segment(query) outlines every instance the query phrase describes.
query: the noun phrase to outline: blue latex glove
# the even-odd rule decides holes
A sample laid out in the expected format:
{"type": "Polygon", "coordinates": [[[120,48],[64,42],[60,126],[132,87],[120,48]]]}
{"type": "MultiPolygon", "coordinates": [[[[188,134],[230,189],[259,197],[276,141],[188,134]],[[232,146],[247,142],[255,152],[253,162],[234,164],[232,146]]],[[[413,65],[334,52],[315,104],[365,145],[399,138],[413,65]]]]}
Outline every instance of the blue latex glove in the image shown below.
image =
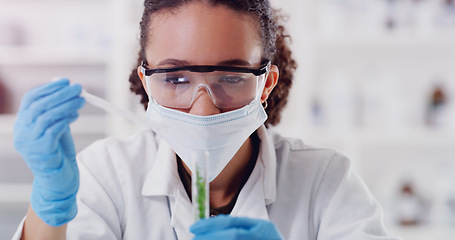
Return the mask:
{"type": "Polygon", "coordinates": [[[194,240],[211,240],[215,239],[232,240],[282,240],[283,238],[272,222],[266,220],[246,218],[247,217],[231,217],[227,215],[220,215],[207,219],[200,220],[190,227],[190,231],[195,235],[194,240]]]}
{"type": "Polygon", "coordinates": [[[26,93],[23,97],[14,128],[14,145],[23,158],[34,175],[31,202],[32,209],[43,221],[52,226],[59,226],[68,222],[77,215],[76,195],[79,187],[79,174],[75,158],[75,149],[73,139],[70,132],[69,124],[75,121],[78,117],[78,111],[85,104],[85,100],[79,96],[82,89],[80,85],[70,85],[68,79],[62,79],[35,88],[26,93]]]}

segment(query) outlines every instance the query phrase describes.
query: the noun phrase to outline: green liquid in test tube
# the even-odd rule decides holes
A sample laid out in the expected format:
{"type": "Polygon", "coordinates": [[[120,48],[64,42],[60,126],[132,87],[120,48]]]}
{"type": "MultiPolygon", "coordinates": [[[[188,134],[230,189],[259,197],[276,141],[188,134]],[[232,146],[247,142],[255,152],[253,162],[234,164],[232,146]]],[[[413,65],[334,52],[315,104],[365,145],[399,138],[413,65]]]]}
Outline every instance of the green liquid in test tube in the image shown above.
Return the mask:
{"type": "Polygon", "coordinates": [[[207,151],[194,151],[192,154],[192,164],[194,165],[195,173],[192,173],[192,199],[194,215],[196,221],[203,218],[209,218],[209,192],[208,169],[209,157],[207,151]]]}

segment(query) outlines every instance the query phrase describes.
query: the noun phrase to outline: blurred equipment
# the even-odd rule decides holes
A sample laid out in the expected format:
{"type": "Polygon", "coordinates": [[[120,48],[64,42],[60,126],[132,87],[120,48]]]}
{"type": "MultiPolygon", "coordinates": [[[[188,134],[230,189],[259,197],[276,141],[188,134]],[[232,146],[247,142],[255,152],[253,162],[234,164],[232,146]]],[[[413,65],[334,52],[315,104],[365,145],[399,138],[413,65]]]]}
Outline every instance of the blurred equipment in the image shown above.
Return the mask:
{"type": "Polygon", "coordinates": [[[398,197],[398,204],[397,202],[398,210],[398,221],[400,225],[405,226],[413,226],[421,224],[423,219],[424,211],[424,205],[422,199],[417,195],[413,185],[411,182],[406,182],[401,186],[401,191],[398,197]]]}
{"type": "Polygon", "coordinates": [[[24,45],[25,41],[26,42],[24,29],[18,24],[11,22],[4,21],[6,22],[4,22],[0,21],[0,46],[2,45],[6,45],[19,46],[24,45]]]}
{"type": "Polygon", "coordinates": [[[9,94],[10,94],[4,83],[4,82],[0,75],[0,114],[2,114],[9,113],[10,111],[9,101],[10,97],[9,94]]]}
{"type": "Polygon", "coordinates": [[[433,88],[431,94],[426,115],[426,120],[425,118],[426,125],[431,126],[442,126],[448,117],[447,114],[447,93],[446,93],[442,84],[436,84],[433,88]]]}

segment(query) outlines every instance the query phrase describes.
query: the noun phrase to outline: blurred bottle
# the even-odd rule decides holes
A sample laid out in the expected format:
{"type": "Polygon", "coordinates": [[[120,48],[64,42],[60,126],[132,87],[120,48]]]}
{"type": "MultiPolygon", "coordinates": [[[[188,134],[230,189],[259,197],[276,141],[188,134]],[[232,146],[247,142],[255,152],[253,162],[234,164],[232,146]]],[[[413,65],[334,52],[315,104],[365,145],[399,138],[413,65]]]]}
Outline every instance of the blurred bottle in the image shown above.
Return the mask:
{"type": "Polygon", "coordinates": [[[4,114],[9,112],[9,110],[10,106],[8,105],[9,93],[0,75],[0,114],[4,114]]]}
{"type": "Polygon", "coordinates": [[[448,195],[446,200],[447,214],[447,222],[449,226],[454,227],[455,225],[455,192],[453,189],[448,195]]]}
{"type": "Polygon", "coordinates": [[[429,215],[431,223],[435,226],[444,227],[453,227],[455,224],[455,189],[453,185],[455,178],[454,172],[455,166],[452,160],[446,160],[442,161],[435,162],[435,173],[434,186],[431,194],[433,199],[432,204],[431,211],[429,215]]]}
{"type": "Polygon", "coordinates": [[[424,205],[422,199],[417,195],[412,182],[407,181],[402,184],[397,200],[397,208],[398,206],[397,213],[398,223],[403,226],[415,226],[421,224],[422,222],[424,211],[424,205]]]}
{"type": "Polygon", "coordinates": [[[313,125],[316,126],[320,126],[324,125],[324,119],[323,110],[319,98],[315,96],[315,97],[312,98],[311,105],[311,110],[313,125]]]}
{"type": "Polygon", "coordinates": [[[4,21],[0,21],[0,45],[19,46],[21,46],[25,44],[26,40],[25,32],[23,28],[19,24],[3,20],[4,21]]]}
{"type": "Polygon", "coordinates": [[[391,31],[396,29],[398,24],[397,4],[397,0],[385,0],[387,1],[388,9],[388,13],[385,20],[385,28],[391,31]]]}
{"type": "Polygon", "coordinates": [[[448,34],[446,33],[453,34],[455,31],[455,0],[443,0],[441,5],[440,5],[438,13],[437,11],[436,22],[436,27],[439,31],[440,34],[448,34]]]}
{"type": "Polygon", "coordinates": [[[447,106],[447,94],[442,84],[438,83],[433,86],[428,103],[425,119],[426,125],[431,127],[434,126],[441,126],[445,125],[448,119],[447,106]]]}

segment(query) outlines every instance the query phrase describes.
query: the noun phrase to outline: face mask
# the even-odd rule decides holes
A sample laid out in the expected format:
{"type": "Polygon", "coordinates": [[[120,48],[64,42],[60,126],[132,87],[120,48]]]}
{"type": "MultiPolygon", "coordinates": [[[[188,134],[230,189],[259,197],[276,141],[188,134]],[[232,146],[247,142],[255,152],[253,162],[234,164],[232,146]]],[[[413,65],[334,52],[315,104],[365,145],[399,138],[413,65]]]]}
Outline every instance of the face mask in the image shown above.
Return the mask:
{"type": "Polygon", "coordinates": [[[162,138],[169,143],[173,149],[190,169],[194,173],[193,165],[191,156],[194,151],[208,151],[209,166],[207,174],[209,182],[216,178],[236,153],[250,135],[265,122],[267,116],[260,102],[256,100],[249,104],[239,109],[219,114],[207,116],[199,116],[163,107],[151,100],[148,104],[148,108],[146,113],[146,117],[151,123],[152,129],[162,138]]]}

